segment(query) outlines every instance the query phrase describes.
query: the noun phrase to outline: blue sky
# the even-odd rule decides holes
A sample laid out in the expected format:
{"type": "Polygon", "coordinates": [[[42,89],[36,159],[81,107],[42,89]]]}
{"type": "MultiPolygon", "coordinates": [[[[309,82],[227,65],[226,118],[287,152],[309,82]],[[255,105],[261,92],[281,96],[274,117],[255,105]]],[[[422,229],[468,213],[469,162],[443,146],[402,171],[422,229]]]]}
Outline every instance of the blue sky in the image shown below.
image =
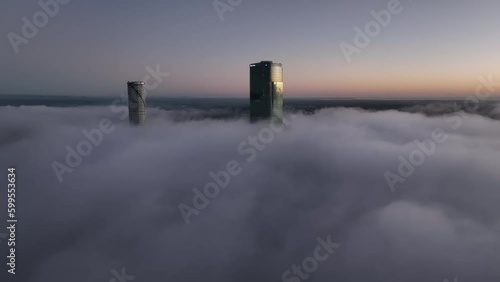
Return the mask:
{"type": "MultiPolygon", "coordinates": [[[[23,16],[31,22],[36,13],[42,10],[37,1],[3,1],[0,12],[3,21],[0,30],[4,37],[0,42],[2,67],[0,71],[3,85],[0,94],[117,95],[126,90],[126,80],[142,80],[148,73],[146,66],[170,73],[150,94],[168,96],[225,96],[246,97],[248,93],[248,64],[262,60],[274,60],[283,64],[285,76],[285,96],[343,96],[420,95],[425,96],[473,93],[479,76],[495,75],[500,81],[500,39],[498,34],[500,2],[492,0],[471,1],[459,0],[401,0],[402,12],[392,15],[390,23],[379,32],[359,54],[354,54],[349,64],[340,47],[342,42],[354,45],[355,27],[363,28],[374,19],[370,12],[386,10],[390,0],[333,1],[329,0],[246,0],[224,13],[222,22],[211,0],[171,1],[147,0],[142,1],[120,0],[99,1],[95,0],[79,1],[73,0],[61,6],[59,10],[26,44],[20,44],[16,54],[7,34],[12,33],[22,36],[23,16]]],[[[229,5],[229,0],[219,0],[229,5]]]]}

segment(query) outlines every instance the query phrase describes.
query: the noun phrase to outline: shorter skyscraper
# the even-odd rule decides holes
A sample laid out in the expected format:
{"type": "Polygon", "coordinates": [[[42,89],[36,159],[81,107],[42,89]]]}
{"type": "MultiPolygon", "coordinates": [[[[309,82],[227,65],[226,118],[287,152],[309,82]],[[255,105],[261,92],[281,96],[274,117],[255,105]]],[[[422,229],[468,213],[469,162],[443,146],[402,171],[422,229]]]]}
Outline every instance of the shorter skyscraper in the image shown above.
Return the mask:
{"type": "Polygon", "coordinates": [[[128,91],[128,95],[129,117],[129,123],[136,125],[141,125],[146,123],[146,101],[145,103],[146,98],[145,83],[141,81],[127,81],[128,91]]]}
{"type": "Polygon", "coordinates": [[[262,61],[259,63],[250,64],[250,119],[253,122],[265,119],[273,119],[281,121],[283,116],[283,69],[281,63],[274,63],[271,61],[262,61]]]}

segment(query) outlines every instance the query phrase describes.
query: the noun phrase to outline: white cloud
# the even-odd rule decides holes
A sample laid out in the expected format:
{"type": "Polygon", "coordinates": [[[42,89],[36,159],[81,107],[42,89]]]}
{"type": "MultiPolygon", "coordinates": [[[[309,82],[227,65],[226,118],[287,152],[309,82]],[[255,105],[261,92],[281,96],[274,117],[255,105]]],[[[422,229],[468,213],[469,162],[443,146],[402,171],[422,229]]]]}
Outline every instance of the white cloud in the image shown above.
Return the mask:
{"type": "Polygon", "coordinates": [[[399,155],[411,152],[413,140],[429,138],[433,129],[450,127],[443,118],[394,111],[370,112],[348,109],[330,109],[308,116],[299,115],[252,163],[245,164],[245,160],[237,151],[238,144],[257,132],[261,125],[247,123],[244,119],[226,121],[202,119],[203,113],[197,111],[195,120],[189,121],[190,111],[176,112],[151,109],[148,127],[130,127],[107,108],[94,107],[57,109],[44,107],[2,107],[0,111],[0,151],[2,167],[17,165],[20,228],[19,233],[20,279],[26,281],[109,281],[109,270],[125,268],[140,281],[280,281],[283,270],[311,255],[317,237],[332,234],[332,240],[343,246],[311,276],[310,281],[442,281],[443,277],[458,275],[461,281],[498,281],[500,254],[499,188],[500,176],[500,122],[480,116],[469,116],[458,130],[450,130],[450,138],[395,193],[391,193],[383,176],[384,171],[397,167],[399,155]],[[238,160],[244,169],[218,197],[186,227],[177,206],[192,199],[192,189],[209,181],[208,172],[222,170],[231,159],[238,160]],[[103,117],[113,119],[117,128],[60,184],[50,165],[53,160],[64,160],[66,145],[74,145],[82,139],[81,130],[95,128],[103,117]]]}

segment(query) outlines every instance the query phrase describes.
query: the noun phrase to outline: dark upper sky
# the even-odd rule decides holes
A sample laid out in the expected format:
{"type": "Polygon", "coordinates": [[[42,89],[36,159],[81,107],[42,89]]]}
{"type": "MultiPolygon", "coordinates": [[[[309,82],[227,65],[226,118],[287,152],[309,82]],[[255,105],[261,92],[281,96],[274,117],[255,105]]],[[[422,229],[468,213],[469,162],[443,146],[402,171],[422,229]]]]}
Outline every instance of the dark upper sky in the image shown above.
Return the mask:
{"type": "MultiPolygon", "coordinates": [[[[170,73],[155,89],[150,91],[150,95],[227,96],[247,97],[248,89],[248,64],[262,60],[272,60],[283,63],[285,74],[285,96],[412,95],[440,95],[474,93],[479,75],[500,77],[499,0],[468,1],[464,0],[402,0],[389,24],[377,31],[369,43],[347,61],[340,46],[343,42],[354,46],[355,27],[363,29],[374,18],[370,11],[387,10],[390,0],[244,0],[219,16],[212,0],[188,0],[182,1],[138,0],[73,0],[63,5],[43,26],[43,10],[37,1],[9,1],[1,3],[0,14],[2,21],[1,60],[2,94],[116,95],[126,91],[126,80],[143,80],[148,73],[147,66],[155,69],[158,64],[161,71],[170,73]],[[41,27],[32,38],[22,39],[23,16],[33,23],[36,14],[41,27]],[[19,43],[17,47],[10,44],[14,33],[19,43]]],[[[220,0],[219,3],[238,3],[237,0],[220,0]]]]}

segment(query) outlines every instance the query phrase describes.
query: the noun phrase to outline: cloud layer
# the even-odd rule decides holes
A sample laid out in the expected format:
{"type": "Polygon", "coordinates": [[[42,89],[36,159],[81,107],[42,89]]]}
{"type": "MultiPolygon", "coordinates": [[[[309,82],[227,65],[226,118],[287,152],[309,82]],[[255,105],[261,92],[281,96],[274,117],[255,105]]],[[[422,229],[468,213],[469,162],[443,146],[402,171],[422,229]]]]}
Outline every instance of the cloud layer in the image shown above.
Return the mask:
{"type": "MultiPolygon", "coordinates": [[[[294,115],[288,127],[257,153],[253,161],[238,152],[238,146],[252,136],[257,136],[265,124],[249,124],[245,119],[221,120],[199,119],[200,113],[185,112],[151,110],[148,127],[131,127],[116,113],[105,107],[69,108],[27,107],[2,107],[0,111],[0,150],[2,169],[15,164],[18,175],[18,281],[46,282],[111,281],[113,268],[119,272],[123,268],[138,281],[282,281],[282,274],[313,255],[318,238],[329,238],[342,245],[308,277],[307,281],[405,281],[409,282],[440,281],[458,276],[461,281],[498,281],[500,274],[500,204],[500,121],[466,113],[446,118],[392,111],[372,112],[343,108],[322,110],[313,115],[294,115]],[[201,189],[211,181],[209,173],[222,171],[231,159],[240,163],[241,173],[231,179],[230,184],[186,225],[178,207],[182,203],[192,206],[193,188],[201,189]],[[429,139],[436,128],[442,129],[448,137],[423,163],[392,192],[383,174],[388,171],[397,172],[401,156],[406,159],[418,148],[413,141],[429,139]],[[75,148],[85,137],[81,131],[97,129],[102,118],[110,118],[113,128],[72,173],[65,173],[60,183],[51,164],[56,161],[64,165],[68,147],[75,148]]],[[[300,281],[299,276],[292,273],[289,281],[300,281]]]]}

